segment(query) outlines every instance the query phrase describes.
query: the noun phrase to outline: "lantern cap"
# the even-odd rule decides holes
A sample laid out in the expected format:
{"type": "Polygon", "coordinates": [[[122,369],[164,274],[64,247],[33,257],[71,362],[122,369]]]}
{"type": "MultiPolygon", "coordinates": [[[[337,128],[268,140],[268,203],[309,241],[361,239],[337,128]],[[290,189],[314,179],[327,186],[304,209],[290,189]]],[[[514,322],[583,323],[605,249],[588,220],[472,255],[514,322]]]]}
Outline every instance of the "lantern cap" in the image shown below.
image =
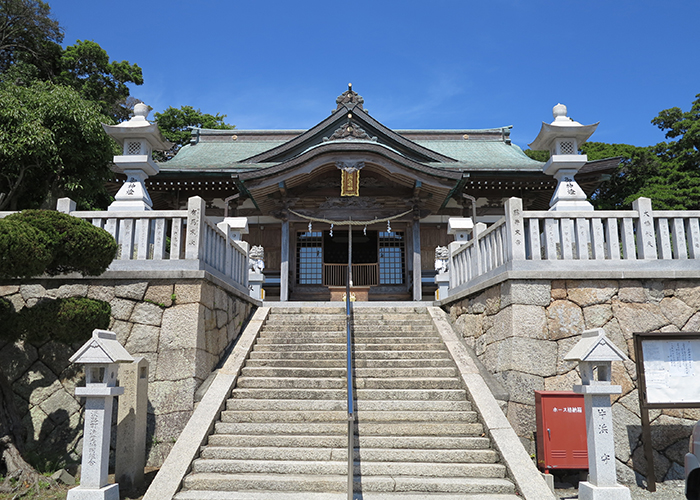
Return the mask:
{"type": "Polygon", "coordinates": [[[89,340],[75,352],[69,361],[73,363],[93,364],[132,363],[134,359],[118,341],[115,333],[106,330],[94,329],[91,340],[89,340]]]}
{"type": "Polygon", "coordinates": [[[610,341],[606,336],[605,331],[601,328],[597,328],[584,331],[581,339],[564,358],[567,361],[592,362],[601,362],[624,361],[628,359],[627,355],[610,341]]]}

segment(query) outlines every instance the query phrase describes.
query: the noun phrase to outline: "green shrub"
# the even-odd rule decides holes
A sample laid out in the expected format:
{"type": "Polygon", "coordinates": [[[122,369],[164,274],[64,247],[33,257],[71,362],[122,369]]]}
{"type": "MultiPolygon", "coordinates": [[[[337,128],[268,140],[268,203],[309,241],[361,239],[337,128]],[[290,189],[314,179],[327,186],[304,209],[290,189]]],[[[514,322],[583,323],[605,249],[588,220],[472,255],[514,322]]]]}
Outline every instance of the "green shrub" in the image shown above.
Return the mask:
{"type": "Polygon", "coordinates": [[[20,220],[14,219],[10,216],[0,220],[0,277],[10,278],[15,277],[28,277],[43,274],[45,268],[52,261],[51,243],[48,236],[42,231],[20,220]]]}
{"type": "Polygon", "coordinates": [[[80,297],[72,297],[63,299],[45,300],[30,308],[24,308],[17,314],[15,335],[33,342],[51,339],[63,342],[67,344],[86,341],[91,335],[94,328],[105,329],[109,327],[111,312],[111,308],[108,302],[80,297]]]}
{"type": "Polygon", "coordinates": [[[115,258],[117,250],[117,244],[113,237],[103,229],[95,227],[88,221],[55,211],[35,210],[27,210],[5,217],[9,221],[20,221],[30,225],[46,234],[48,238],[48,245],[53,257],[44,270],[47,274],[52,275],[76,271],[84,275],[92,276],[102,274],[115,258]]]}

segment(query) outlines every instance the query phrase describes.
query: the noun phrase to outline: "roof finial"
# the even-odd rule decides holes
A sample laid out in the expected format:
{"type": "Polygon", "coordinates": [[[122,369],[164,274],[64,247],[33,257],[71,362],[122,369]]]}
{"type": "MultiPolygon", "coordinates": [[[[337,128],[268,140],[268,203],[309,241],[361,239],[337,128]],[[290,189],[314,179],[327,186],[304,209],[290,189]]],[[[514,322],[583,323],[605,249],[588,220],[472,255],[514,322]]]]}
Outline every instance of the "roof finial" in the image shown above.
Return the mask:
{"type": "Polygon", "coordinates": [[[348,110],[351,110],[356,107],[363,110],[363,105],[364,99],[352,90],[352,83],[348,83],[348,90],[339,96],[336,100],[337,106],[336,111],[344,107],[348,110]]]}

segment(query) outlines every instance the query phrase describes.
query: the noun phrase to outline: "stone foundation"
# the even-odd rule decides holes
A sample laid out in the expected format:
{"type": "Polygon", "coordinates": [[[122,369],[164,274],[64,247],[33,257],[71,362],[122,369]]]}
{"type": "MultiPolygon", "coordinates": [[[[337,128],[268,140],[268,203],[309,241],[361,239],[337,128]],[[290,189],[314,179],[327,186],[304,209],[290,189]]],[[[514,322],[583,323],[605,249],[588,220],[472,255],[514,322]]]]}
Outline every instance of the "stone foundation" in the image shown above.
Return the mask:
{"type": "MultiPolygon", "coordinates": [[[[228,347],[239,336],[243,325],[254,309],[254,304],[248,297],[233,289],[205,278],[201,279],[59,279],[29,280],[18,286],[6,281],[0,284],[0,296],[11,301],[16,310],[33,305],[44,298],[72,297],[77,296],[103,300],[110,303],[113,312],[110,328],[132,356],[142,356],[149,360],[149,394],[147,443],[148,465],[161,465],[193,411],[195,391],[214,369],[228,347]]],[[[39,451],[49,458],[78,460],[82,449],[82,402],[74,396],[75,386],[84,384],[82,368],[70,365],[68,359],[82,343],[70,346],[50,341],[37,345],[21,342],[0,344],[0,362],[15,391],[15,400],[27,430],[27,449],[39,451]]]]}
{"type": "MultiPolygon", "coordinates": [[[[456,328],[487,368],[501,380],[510,393],[506,416],[531,453],[535,452],[534,434],[535,430],[534,390],[570,390],[580,379],[573,363],[562,360],[578,341],[583,330],[601,326],[612,341],[627,353],[631,360],[624,363],[613,363],[613,383],[622,386],[622,394],[613,398],[613,416],[619,480],[630,484],[640,478],[634,474],[646,475],[647,466],[641,444],[641,424],[634,359],[633,332],[700,331],[700,280],[509,280],[461,299],[447,306],[456,328]]],[[[683,463],[693,425],[700,417],[700,409],[656,410],[650,412],[657,479],[684,479],[683,463]]]]}

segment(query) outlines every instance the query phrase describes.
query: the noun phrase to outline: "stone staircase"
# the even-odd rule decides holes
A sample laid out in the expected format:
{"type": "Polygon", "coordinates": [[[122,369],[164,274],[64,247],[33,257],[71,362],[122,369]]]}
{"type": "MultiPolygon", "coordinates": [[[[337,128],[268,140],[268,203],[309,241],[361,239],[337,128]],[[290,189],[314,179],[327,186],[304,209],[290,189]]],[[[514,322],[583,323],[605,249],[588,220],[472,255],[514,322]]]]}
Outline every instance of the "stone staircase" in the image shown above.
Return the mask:
{"type": "MultiPolygon", "coordinates": [[[[298,308],[273,308],[222,415],[175,498],[179,500],[214,499],[346,499],[347,479],[347,413],[345,371],[345,309],[327,306],[303,312],[298,308]]],[[[354,341],[356,404],[354,467],[355,498],[372,499],[424,498],[516,500],[514,483],[504,477],[506,472],[469,403],[455,366],[424,308],[357,307],[354,311],[354,341]]]]}

